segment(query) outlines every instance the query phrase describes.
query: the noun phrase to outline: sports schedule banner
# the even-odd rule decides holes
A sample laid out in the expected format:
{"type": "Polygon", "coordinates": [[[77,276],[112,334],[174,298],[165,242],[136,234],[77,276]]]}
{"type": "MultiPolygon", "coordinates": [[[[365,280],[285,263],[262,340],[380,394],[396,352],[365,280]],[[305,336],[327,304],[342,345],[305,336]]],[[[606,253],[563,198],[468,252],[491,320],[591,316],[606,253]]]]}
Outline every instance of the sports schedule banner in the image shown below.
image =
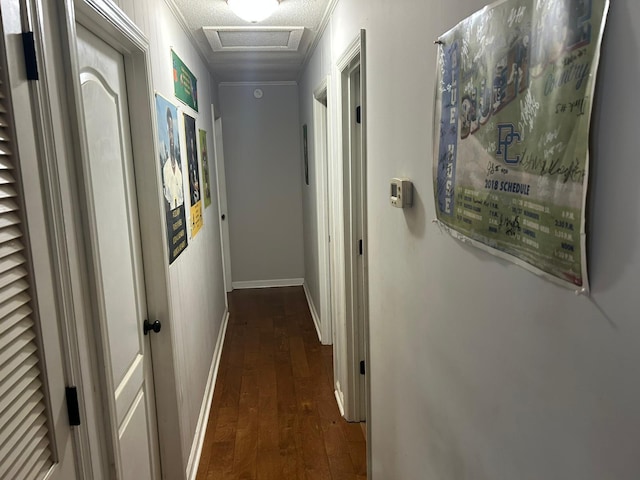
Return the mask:
{"type": "Polygon", "coordinates": [[[585,245],[585,210],[589,165],[588,155],[590,119],[601,41],[609,0],[504,0],[485,7],[439,38],[434,141],[434,184],[437,218],[454,235],[568,286],[588,288],[585,245]]]}

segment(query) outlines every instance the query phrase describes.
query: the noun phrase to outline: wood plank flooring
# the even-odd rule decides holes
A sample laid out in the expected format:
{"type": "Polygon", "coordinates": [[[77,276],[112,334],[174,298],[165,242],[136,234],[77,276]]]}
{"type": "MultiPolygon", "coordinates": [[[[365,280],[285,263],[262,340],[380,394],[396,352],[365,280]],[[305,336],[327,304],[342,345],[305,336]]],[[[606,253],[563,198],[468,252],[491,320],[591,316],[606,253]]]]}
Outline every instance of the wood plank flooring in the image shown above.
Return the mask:
{"type": "Polygon", "coordinates": [[[366,455],[365,438],[360,424],[347,423],[340,415],[333,392],[332,348],[319,343],[302,287],[289,287],[251,290],[235,290],[230,295],[230,316],[199,468],[196,480],[366,480],[366,455]]]}

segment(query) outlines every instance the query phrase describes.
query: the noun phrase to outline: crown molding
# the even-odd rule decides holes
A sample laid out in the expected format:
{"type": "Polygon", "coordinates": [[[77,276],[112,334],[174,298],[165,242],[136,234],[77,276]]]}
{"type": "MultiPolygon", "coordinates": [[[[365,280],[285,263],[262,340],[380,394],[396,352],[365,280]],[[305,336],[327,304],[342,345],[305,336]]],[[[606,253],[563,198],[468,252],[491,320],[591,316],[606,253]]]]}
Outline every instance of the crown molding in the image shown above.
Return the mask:
{"type": "Polygon", "coordinates": [[[328,4],[319,27],[316,35],[312,43],[309,47],[306,54],[301,66],[300,74],[298,78],[300,78],[306,69],[309,62],[314,52],[328,25],[332,15],[336,7],[339,0],[330,0],[329,4],[328,4]]]}
{"type": "Polygon", "coordinates": [[[215,82],[215,76],[210,63],[188,25],[186,20],[174,0],[163,0],[187,37],[203,63],[215,82]]]}

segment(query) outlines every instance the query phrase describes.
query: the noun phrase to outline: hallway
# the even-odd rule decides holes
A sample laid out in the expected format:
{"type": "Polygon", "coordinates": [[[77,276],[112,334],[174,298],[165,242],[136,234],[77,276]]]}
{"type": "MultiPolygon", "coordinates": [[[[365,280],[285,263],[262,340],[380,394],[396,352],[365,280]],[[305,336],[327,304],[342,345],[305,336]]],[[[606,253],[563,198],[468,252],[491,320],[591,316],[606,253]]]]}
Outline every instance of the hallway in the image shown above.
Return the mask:
{"type": "Polygon", "coordinates": [[[347,423],[340,415],[334,396],[332,384],[332,348],[319,343],[302,287],[234,290],[229,296],[230,317],[198,472],[197,479],[271,479],[275,480],[304,479],[362,480],[366,478],[366,455],[365,438],[360,425],[347,423]]]}

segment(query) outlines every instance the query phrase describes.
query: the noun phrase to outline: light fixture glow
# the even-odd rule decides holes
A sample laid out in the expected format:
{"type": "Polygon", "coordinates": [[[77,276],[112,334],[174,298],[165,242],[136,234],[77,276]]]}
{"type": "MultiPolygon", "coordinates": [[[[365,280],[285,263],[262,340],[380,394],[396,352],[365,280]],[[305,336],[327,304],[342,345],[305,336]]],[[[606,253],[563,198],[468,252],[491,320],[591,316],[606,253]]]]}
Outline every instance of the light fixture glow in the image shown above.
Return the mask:
{"type": "Polygon", "coordinates": [[[227,0],[228,5],[237,16],[249,22],[256,23],[265,19],[271,15],[279,5],[279,0],[227,0]]]}

